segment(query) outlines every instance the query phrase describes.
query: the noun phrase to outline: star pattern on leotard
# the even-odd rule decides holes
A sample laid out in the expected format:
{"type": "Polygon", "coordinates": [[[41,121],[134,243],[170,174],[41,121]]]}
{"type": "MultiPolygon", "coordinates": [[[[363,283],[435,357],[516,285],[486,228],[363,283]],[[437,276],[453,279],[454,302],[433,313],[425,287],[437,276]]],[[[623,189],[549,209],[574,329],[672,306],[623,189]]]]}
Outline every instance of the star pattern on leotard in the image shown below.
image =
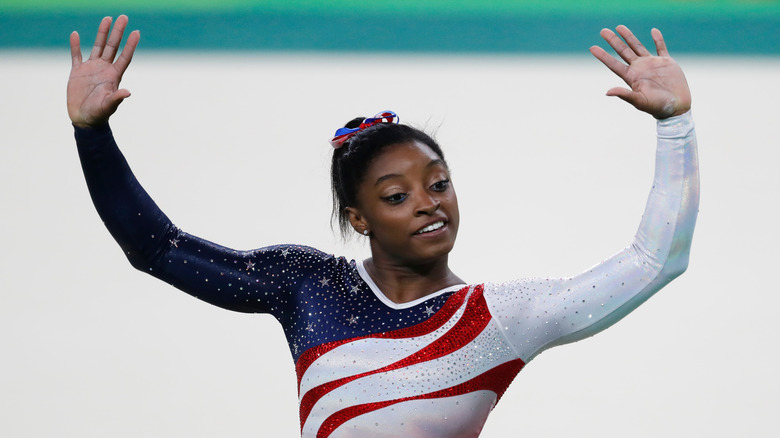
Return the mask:
{"type": "MultiPolygon", "coordinates": [[[[119,206],[105,221],[111,230],[130,231],[132,244],[157,244],[149,259],[141,261],[145,270],[203,300],[229,309],[273,314],[282,325],[294,355],[311,351],[309,355],[294,358],[312,367],[297,373],[300,380],[320,394],[322,402],[302,403],[303,409],[317,409],[311,422],[326,421],[333,429],[301,433],[307,436],[328,435],[343,423],[343,431],[363,420],[352,421],[347,415],[364,416],[366,428],[353,431],[366,437],[381,433],[399,435],[387,425],[395,420],[388,411],[397,408],[404,413],[419,409],[421,414],[434,413],[431,435],[441,417],[438,405],[425,409],[438,398],[444,398],[442,409],[451,410],[452,400],[465,401],[468,410],[480,399],[483,407],[491,408],[523,363],[519,357],[529,357],[558,336],[566,334],[563,325],[571,325],[570,333],[582,333],[587,319],[602,321],[600,307],[623,309],[619,296],[634,299],[621,290],[647,291],[652,280],[644,267],[624,278],[632,282],[623,286],[619,278],[602,279],[614,271],[622,276],[626,265],[609,267],[604,276],[593,277],[608,284],[619,283],[614,301],[602,291],[591,291],[587,303],[577,294],[564,293],[565,281],[529,281],[491,286],[485,294],[475,288],[437,294],[411,306],[388,306],[381,293],[355,262],[298,246],[273,246],[250,253],[223,248],[177,230],[142,193],[110,140],[108,144],[117,163],[106,163],[122,177],[103,179],[102,160],[84,169],[90,186],[97,188],[96,205],[101,197],[119,206]],[[124,215],[138,203],[145,219],[158,218],[127,230],[118,228],[129,222],[124,215]],[[131,190],[114,190],[106,184],[114,180],[130,183],[131,190]],[[129,192],[135,198],[121,199],[98,192],[104,189],[108,194],[129,192]],[[168,230],[169,245],[161,235],[148,235],[149,230],[168,230]],[[506,358],[509,368],[488,367],[506,358]],[[377,364],[388,372],[372,376],[377,364]],[[358,400],[347,400],[343,395],[364,397],[358,400]],[[497,396],[485,397],[488,388],[497,396]],[[355,365],[350,364],[347,357],[356,357],[355,365]],[[414,404],[392,406],[407,400],[414,404]],[[361,360],[371,362],[368,369],[361,360]]],[[[687,233],[693,223],[666,224],[687,233]]],[[[632,262],[634,252],[611,260],[632,262]]],[[[695,144],[685,144],[686,154],[695,154],[695,144]]],[[[414,413],[400,418],[411,423],[414,413]]],[[[671,240],[670,245],[685,245],[682,241],[671,240]]],[[[645,217],[656,217],[655,210],[645,217]]]]}
{"type": "Polygon", "coordinates": [[[358,294],[360,290],[359,286],[355,285],[352,285],[350,288],[350,292],[352,295],[356,295],[358,294]]]}
{"type": "Polygon", "coordinates": [[[254,262],[250,260],[250,261],[245,262],[246,268],[247,271],[254,270],[255,263],[254,262]]]}

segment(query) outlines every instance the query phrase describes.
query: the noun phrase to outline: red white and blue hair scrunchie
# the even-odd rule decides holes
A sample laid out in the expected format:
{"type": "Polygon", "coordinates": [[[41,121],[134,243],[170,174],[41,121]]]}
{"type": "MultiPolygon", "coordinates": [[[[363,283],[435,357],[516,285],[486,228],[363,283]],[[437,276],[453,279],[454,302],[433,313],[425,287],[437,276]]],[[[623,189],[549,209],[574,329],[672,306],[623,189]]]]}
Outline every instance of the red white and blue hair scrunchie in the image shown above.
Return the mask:
{"type": "Polygon", "coordinates": [[[336,131],[330,142],[334,149],[337,149],[343,146],[345,142],[360,131],[371,126],[381,123],[399,123],[399,118],[395,112],[391,111],[384,111],[377,114],[373,117],[364,119],[362,123],[356,128],[341,128],[336,131]]]}

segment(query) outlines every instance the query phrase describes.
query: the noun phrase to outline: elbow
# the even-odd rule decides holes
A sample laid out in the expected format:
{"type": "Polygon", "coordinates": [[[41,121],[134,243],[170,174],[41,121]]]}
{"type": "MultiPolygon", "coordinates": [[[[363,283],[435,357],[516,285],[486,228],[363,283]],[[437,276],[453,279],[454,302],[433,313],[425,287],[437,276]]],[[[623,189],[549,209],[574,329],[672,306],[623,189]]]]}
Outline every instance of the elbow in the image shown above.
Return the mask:
{"type": "Polygon", "coordinates": [[[647,236],[638,236],[633,245],[639,259],[660,277],[669,281],[683,274],[687,269],[689,265],[689,259],[692,240],[692,227],[678,227],[674,235],[669,239],[667,244],[659,244],[660,248],[653,250],[653,239],[643,238],[647,236]]]}
{"type": "Polygon", "coordinates": [[[122,245],[125,256],[133,268],[146,273],[150,273],[162,267],[162,261],[168,253],[168,247],[160,244],[154,244],[147,246],[134,245],[132,246],[122,245]]]}
{"type": "Polygon", "coordinates": [[[143,272],[148,272],[152,270],[152,264],[150,260],[142,255],[139,251],[125,251],[125,255],[132,267],[136,269],[143,272]]]}
{"type": "Polygon", "coordinates": [[[162,265],[162,262],[166,257],[172,246],[176,247],[179,241],[176,237],[179,231],[174,226],[166,230],[155,230],[143,234],[151,235],[151,239],[143,239],[138,236],[143,233],[136,233],[132,237],[122,236],[115,236],[116,241],[122,249],[125,256],[133,268],[143,272],[150,273],[162,265]]]}
{"type": "Polygon", "coordinates": [[[684,273],[685,273],[688,267],[687,263],[683,265],[678,265],[674,266],[666,272],[666,274],[669,278],[669,280],[672,280],[680,276],[684,273]]]}
{"type": "Polygon", "coordinates": [[[661,271],[662,276],[666,277],[668,281],[670,281],[680,276],[688,269],[689,263],[689,256],[690,252],[688,247],[686,250],[672,253],[668,258],[661,271]]]}

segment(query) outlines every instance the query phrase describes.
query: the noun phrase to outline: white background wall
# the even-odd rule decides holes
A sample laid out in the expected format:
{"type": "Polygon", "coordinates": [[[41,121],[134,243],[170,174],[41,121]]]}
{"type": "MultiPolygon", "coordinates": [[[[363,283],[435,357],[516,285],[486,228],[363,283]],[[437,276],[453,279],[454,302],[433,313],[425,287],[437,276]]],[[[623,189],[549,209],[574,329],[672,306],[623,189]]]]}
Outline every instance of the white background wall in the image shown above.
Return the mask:
{"type": "MultiPolygon", "coordinates": [[[[329,228],[329,136],[350,118],[393,108],[405,122],[436,132],[451,165],[461,204],[461,231],[451,260],[455,272],[471,283],[531,276],[565,276],[580,272],[628,244],[638,224],[651,183],[654,152],[654,119],[603,93],[621,81],[591,57],[545,57],[214,54],[168,54],[143,51],[143,41],[124,83],[134,93],[111,122],[116,136],[139,179],[178,226],[213,241],[244,250],[274,243],[302,243],[359,259],[368,253],[360,243],[343,245],[329,228]]],[[[60,52],[0,52],[0,367],[0,437],[219,437],[297,436],[298,428],[294,368],[280,328],[271,316],[237,314],[209,306],[131,268],[94,213],[82,176],[64,103],[70,60],[66,45],[60,52]]],[[[702,179],[701,207],[689,271],[620,323],[595,337],[543,353],[522,371],[488,421],[483,437],[690,437],[776,436],[780,386],[777,370],[780,299],[778,292],[778,114],[780,59],[680,57],[694,94],[702,179]]]]}

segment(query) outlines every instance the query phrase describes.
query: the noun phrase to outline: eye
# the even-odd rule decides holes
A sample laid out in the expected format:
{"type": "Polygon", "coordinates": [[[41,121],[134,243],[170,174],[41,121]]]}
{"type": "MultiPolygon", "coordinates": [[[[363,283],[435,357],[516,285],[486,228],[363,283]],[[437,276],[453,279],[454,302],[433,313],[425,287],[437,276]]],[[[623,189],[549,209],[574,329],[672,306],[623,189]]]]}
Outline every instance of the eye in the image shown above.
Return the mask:
{"type": "Polygon", "coordinates": [[[445,179],[434,183],[431,187],[431,189],[435,191],[440,192],[446,191],[449,187],[450,183],[450,179],[445,179]]]}
{"type": "Polygon", "coordinates": [[[404,193],[397,193],[381,198],[390,204],[395,205],[395,204],[399,204],[405,200],[408,194],[404,193]]]}

